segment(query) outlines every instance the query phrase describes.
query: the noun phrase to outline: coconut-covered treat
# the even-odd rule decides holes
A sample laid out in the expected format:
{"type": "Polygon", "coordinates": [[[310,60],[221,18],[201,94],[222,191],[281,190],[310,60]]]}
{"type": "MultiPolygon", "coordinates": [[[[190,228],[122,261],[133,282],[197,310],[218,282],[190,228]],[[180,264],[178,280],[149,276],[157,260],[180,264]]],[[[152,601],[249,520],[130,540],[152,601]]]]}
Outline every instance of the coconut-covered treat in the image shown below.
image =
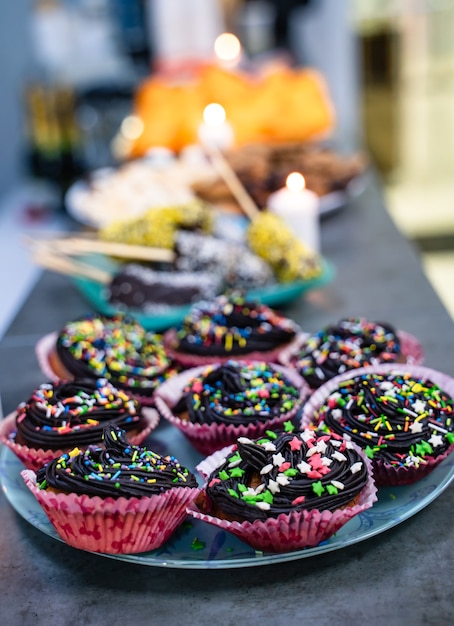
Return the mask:
{"type": "Polygon", "coordinates": [[[372,505],[376,498],[376,491],[370,469],[370,463],[356,445],[343,439],[339,435],[310,430],[295,432],[281,432],[267,431],[264,437],[254,440],[243,437],[239,438],[237,444],[214,454],[199,465],[198,469],[206,477],[206,484],[195,505],[191,507],[191,514],[232,532],[254,547],[274,551],[287,551],[315,545],[328,538],[353,516],[372,505]]]}
{"type": "Polygon", "coordinates": [[[133,553],[154,549],[165,541],[186,516],[186,508],[199,492],[195,476],[172,456],[163,457],[145,447],[131,445],[123,430],[114,427],[104,429],[104,446],[91,446],[83,452],[76,448],[43,466],[35,473],[30,470],[23,470],[22,475],[27,485],[38,500],[62,539],[74,547],[92,551],[111,553],[133,553]]]}
{"type": "MultiPolygon", "coordinates": [[[[53,340],[53,345],[46,351],[42,349],[43,345],[37,347],[38,359],[58,377],[66,379],[76,377],[105,378],[117,387],[130,392],[142,398],[150,397],[158,384],[175,373],[175,369],[163,346],[161,335],[146,330],[132,317],[120,314],[109,316],[91,314],[66,324],[53,340]]],[[[46,367],[42,369],[47,372],[46,367]]]]}
{"type": "Polygon", "coordinates": [[[221,276],[207,272],[183,271],[182,272],[155,270],[148,266],[137,263],[128,263],[115,275],[107,289],[106,297],[109,303],[121,310],[139,311],[147,315],[156,315],[165,314],[172,307],[189,305],[194,302],[204,299],[211,299],[221,292],[223,284],[221,276]]]}
{"type": "Polygon", "coordinates": [[[188,369],[165,383],[156,390],[155,403],[160,414],[183,432],[198,451],[207,454],[234,442],[241,436],[258,437],[268,429],[282,429],[287,422],[291,424],[292,420],[299,421],[299,414],[310,389],[294,371],[278,365],[255,361],[232,361],[188,369]]]}
{"type": "Polygon", "coordinates": [[[309,424],[328,433],[334,432],[344,436],[358,444],[372,461],[377,483],[383,485],[410,484],[425,476],[445,458],[454,448],[454,402],[451,394],[454,390],[453,380],[427,368],[416,367],[408,369],[402,366],[383,366],[377,372],[367,367],[334,379],[317,391],[304,411],[303,425],[309,424]],[[433,376],[439,379],[435,383],[433,376]]]}
{"type": "Polygon", "coordinates": [[[254,254],[245,246],[229,240],[188,231],[181,230],[177,233],[175,247],[176,253],[175,266],[177,270],[188,272],[197,272],[208,273],[222,277],[224,289],[255,289],[277,282],[274,274],[269,264],[260,257],[254,254]]]}
{"type": "Polygon", "coordinates": [[[299,328],[296,323],[267,306],[254,301],[249,301],[240,296],[227,296],[223,295],[209,302],[201,302],[194,305],[184,320],[180,328],[167,331],[164,336],[164,345],[169,354],[178,362],[188,367],[238,358],[267,361],[277,361],[281,351],[295,341],[299,328]]]}
{"type": "Polygon", "coordinates": [[[393,326],[387,323],[369,321],[363,317],[350,317],[342,319],[337,323],[325,327],[317,333],[303,338],[295,353],[289,359],[291,363],[314,390],[331,378],[348,370],[385,363],[401,362],[422,363],[422,350],[418,341],[407,333],[395,330],[393,326]]]}
{"type": "Polygon", "coordinates": [[[20,404],[17,410],[5,419],[0,426],[0,438],[21,460],[28,467],[34,469],[51,459],[75,447],[85,448],[91,444],[101,444],[105,425],[111,425],[124,429],[133,443],[140,443],[158,424],[159,416],[153,409],[144,407],[128,393],[115,387],[105,379],[76,379],[72,381],[60,381],[52,383],[44,383],[34,390],[28,399],[20,404]]]}

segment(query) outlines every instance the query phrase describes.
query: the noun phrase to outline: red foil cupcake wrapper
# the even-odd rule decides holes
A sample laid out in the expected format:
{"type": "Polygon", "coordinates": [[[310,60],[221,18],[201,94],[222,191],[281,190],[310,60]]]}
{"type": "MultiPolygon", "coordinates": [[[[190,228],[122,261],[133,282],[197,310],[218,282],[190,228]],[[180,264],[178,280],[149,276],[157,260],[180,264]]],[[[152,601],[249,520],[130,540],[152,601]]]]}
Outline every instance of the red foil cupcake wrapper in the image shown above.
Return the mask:
{"type": "MultiPolygon", "coordinates": [[[[36,449],[15,442],[13,437],[16,430],[16,412],[13,412],[0,422],[0,441],[12,451],[27,468],[35,471],[53,459],[58,458],[71,448],[55,450],[47,449],[36,449]]],[[[143,408],[143,415],[147,422],[147,426],[139,432],[127,437],[132,445],[140,445],[145,439],[157,426],[160,420],[160,416],[156,410],[151,408],[143,408]]],[[[82,450],[87,446],[77,446],[82,450]]],[[[99,444],[99,441],[92,443],[99,444]]]]}
{"type": "MultiPolygon", "coordinates": [[[[373,479],[371,463],[363,453],[355,446],[367,466],[369,474],[369,480],[359,495],[357,502],[352,506],[334,511],[304,510],[299,512],[295,511],[262,521],[262,520],[238,522],[221,519],[201,510],[195,500],[188,509],[188,513],[193,517],[204,521],[232,533],[257,550],[281,553],[315,546],[328,539],[353,517],[372,506],[377,499],[377,490],[373,479]]],[[[232,451],[233,447],[229,447],[212,455],[200,463],[196,468],[205,479],[222,463],[224,458],[232,451]]],[[[205,498],[205,503],[209,508],[209,504],[205,498]]]]}
{"type": "MultiPolygon", "coordinates": [[[[52,365],[52,359],[58,359],[56,352],[56,344],[58,337],[58,333],[54,332],[44,336],[36,343],[35,352],[39,366],[46,379],[52,382],[57,382],[61,379],[74,380],[74,375],[67,371],[62,364],[58,361],[58,366],[61,372],[56,372],[52,365]]],[[[132,396],[144,406],[153,406],[153,392],[148,395],[143,395],[131,389],[124,390],[132,396]]]]}
{"type": "Polygon", "coordinates": [[[198,488],[177,487],[158,495],[142,498],[120,499],[93,497],[84,495],[57,493],[40,489],[36,484],[36,474],[30,470],[23,470],[21,474],[27,486],[38,501],[62,540],[72,547],[92,552],[111,554],[129,554],[143,552],[158,548],[166,541],[187,516],[187,509],[200,492],[198,488]]]}
{"type": "MultiPolygon", "coordinates": [[[[335,390],[339,383],[350,378],[372,373],[383,374],[392,372],[409,374],[415,376],[429,379],[454,398],[454,378],[437,370],[420,365],[400,363],[383,364],[372,367],[360,368],[346,372],[331,379],[313,392],[303,408],[301,420],[301,429],[312,426],[314,413],[322,406],[330,393],[335,390]]],[[[426,476],[454,450],[454,444],[443,453],[435,457],[425,457],[426,462],[416,467],[395,467],[378,460],[373,462],[375,481],[378,486],[395,486],[411,484],[426,476]]]]}
{"type": "MultiPolygon", "coordinates": [[[[417,338],[408,332],[401,330],[396,330],[400,342],[402,355],[405,357],[406,363],[414,365],[421,365],[424,361],[424,352],[421,344],[417,338]]],[[[300,333],[293,344],[281,352],[279,359],[279,362],[287,366],[292,366],[303,343],[310,335],[310,333],[300,333]]]]}
{"type": "MultiPolygon", "coordinates": [[[[263,435],[266,430],[281,429],[286,421],[293,418],[301,407],[309,392],[308,386],[295,371],[273,363],[277,369],[285,374],[295,387],[301,389],[301,403],[283,416],[267,421],[241,425],[225,424],[201,424],[182,420],[171,411],[180,398],[187,383],[193,378],[205,371],[206,365],[200,366],[186,370],[178,375],[164,382],[157,390],[154,397],[155,404],[162,417],[178,428],[183,433],[194,448],[201,454],[208,455],[217,450],[236,441],[239,437],[244,436],[254,439],[263,435]]],[[[251,362],[248,358],[246,362],[251,362]]]]}
{"type": "Polygon", "coordinates": [[[268,351],[254,351],[244,354],[237,355],[233,354],[222,356],[216,355],[212,356],[208,355],[197,355],[179,351],[172,346],[176,339],[177,329],[170,329],[163,335],[163,341],[166,352],[170,358],[186,368],[190,368],[210,364],[224,363],[230,360],[253,361],[260,361],[270,363],[280,363],[280,353],[291,348],[298,338],[293,339],[290,343],[268,351]]]}

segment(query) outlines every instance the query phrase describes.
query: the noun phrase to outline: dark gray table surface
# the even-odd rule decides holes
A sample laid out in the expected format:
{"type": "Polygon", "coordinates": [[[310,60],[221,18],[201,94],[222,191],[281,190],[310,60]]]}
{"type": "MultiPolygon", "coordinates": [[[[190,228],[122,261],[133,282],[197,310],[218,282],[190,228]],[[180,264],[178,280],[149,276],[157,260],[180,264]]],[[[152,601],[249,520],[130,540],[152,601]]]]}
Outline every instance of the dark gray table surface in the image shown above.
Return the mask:
{"type": "MultiPolygon", "coordinates": [[[[243,569],[209,570],[166,569],[126,563],[72,549],[40,532],[18,515],[2,493],[0,497],[0,625],[105,624],[162,623],[211,625],[215,623],[233,625],[249,621],[263,624],[433,624],[454,624],[454,526],[452,522],[454,488],[451,484],[434,502],[411,518],[380,535],[344,549],[297,561],[243,569]]],[[[417,336],[423,345],[428,366],[454,375],[454,325],[423,273],[418,253],[398,232],[386,212],[378,183],[371,174],[366,191],[346,208],[322,220],[322,253],[338,268],[332,284],[312,292],[284,310],[310,332],[345,315],[364,315],[370,319],[386,321],[417,336]]],[[[14,409],[42,379],[33,349],[38,338],[90,309],[66,277],[44,273],[0,344],[0,387],[5,415],[14,409]]]]}

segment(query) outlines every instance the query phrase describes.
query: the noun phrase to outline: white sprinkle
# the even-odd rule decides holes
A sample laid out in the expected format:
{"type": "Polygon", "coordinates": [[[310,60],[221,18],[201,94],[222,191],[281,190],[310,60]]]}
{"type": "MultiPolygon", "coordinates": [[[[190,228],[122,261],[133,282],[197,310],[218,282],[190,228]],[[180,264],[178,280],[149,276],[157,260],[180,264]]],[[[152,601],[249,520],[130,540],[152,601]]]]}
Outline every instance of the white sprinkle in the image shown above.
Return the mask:
{"type": "Polygon", "coordinates": [[[270,508],[270,504],[266,502],[256,502],[255,505],[259,508],[263,510],[269,510],[270,508]]]}
{"type": "Polygon", "coordinates": [[[289,484],[289,479],[286,475],[281,473],[282,474],[278,474],[276,481],[277,481],[279,485],[284,486],[289,484]]]}
{"type": "Polygon", "coordinates": [[[279,453],[272,456],[273,464],[278,467],[284,463],[285,461],[285,459],[281,453],[279,453]]]}
{"type": "Polygon", "coordinates": [[[322,460],[322,465],[326,466],[330,466],[332,463],[332,459],[330,459],[327,457],[322,457],[321,462],[322,460]]]}
{"type": "Polygon", "coordinates": [[[237,441],[240,443],[244,444],[248,444],[252,443],[252,440],[246,437],[239,437],[237,441]]]}
{"type": "Polygon", "coordinates": [[[342,490],[343,490],[345,486],[344,483],[343,483],[339,481],[334,480],[330,482],[332,483],[331,484],[337,488],[337,489],[342,490]]]}
{"type": "Polygon", "coordinates": [[[278,482],[273,480],[270,480],[268,484],[268,489],[272,492],[270,493],[275,494],[279,492],[280,491],[280,487],[278,482]]]}
{"type": "Polygon", "coordinates": [[[273,468],[274,467],[273,464],[268,464],[261,469],[260,474],[263,475],[269,473],[273,468]]]}
{"type": "Polygon", "coordinates": [[[422,432],[423,428],[423,426],[421,422],[413,422],[410,426],[409,428],[410,430],[413,434],[422,432]]]}
{"type": "Polygon", "coordinates": [[[443,439],[441,436],[441,435],[432,434],[428,441],[429,443],[435,447],[443,445],[443,439]]]}
{"type": "Polygon", "coordinates": [[[297,468],[300,472],[302,474],[306,474],[312,470],[312,468],[310,464],[304,461],[301,461],[297,466],[297,468]]]}
{"type": "Polygon", "coordinates": [[[354,474],[360,471],[363,465],[362,462],[357,462],[353,464],[350,469],[352,474],[354,474]]]}
{"type": "Polygon", "coordinates": [[[276,450],[276,448],[275,444],[270,441],[261,444],[264,450],[272,452],[276,450]]]}
{"type": "Polygon", "coordinates": [[[337,460],[342,462],[347,460],[347,458],[345,455],[338,451],[334,451],[336,452],[333,452],[332,457],[337,460]]]}

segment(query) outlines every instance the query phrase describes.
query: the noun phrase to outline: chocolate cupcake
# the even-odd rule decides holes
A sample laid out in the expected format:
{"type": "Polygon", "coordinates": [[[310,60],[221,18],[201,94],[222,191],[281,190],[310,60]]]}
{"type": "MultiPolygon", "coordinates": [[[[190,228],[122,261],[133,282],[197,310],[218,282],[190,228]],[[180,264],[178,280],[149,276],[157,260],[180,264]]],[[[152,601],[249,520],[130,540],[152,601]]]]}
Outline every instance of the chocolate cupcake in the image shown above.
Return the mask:
{"type": "Polygon", "coordinates": [[[164,344],[167,351],[176,361],[188,367],[238,358],[252,360],[277,361],[280,352],[294,341],[300,328],[292,321],[265,305],[248,301],[241,297],[231,296],[220,296],[211,302],[201,302],[193,306],[180,328],[167,331],[164,336],[164,344]]]}
{"type": "Polygon", "coordinates": [[[384,485],[411,484],[427,475],[454,449],[454,379],[429,368],[404,365],[383,365],[373,368],[362,368],[335,378],[315,392],[303,410],[302,425],[337,433],[350,439],[362,448],[372,461],[377,484],[384,485]]]}
{"type": "Polygon", "coordinates": [[[278,365],[255,361],[231,361],[188,369],[157,388],[155,396],[156,407],[162,416],[182,431],[194,447],[203,454],[209,454],[215,450],[235,442],[239,436],[257,437],[265,433],[266,429],[282,429],[287,425],[292,427],[292,420],[299,420],[298,415],[310,390],[302,379],[293,371],[278,365]]]}
{"type": "Polygon", "coordinates": [[[315,545],[327,539],[356,514],[371,506],[376,499],[376,492],[368,460],[356,446],[338,435],[309,430],[285,433],[267,432],[265,436],[257,440],[241,437],[235,445],[214,454],[199,465],[198,469],[206,477],[206,486],[190,510],[191,515],[230,531],[257,549],[279,552],[293,550],[315,545]]]}
{"type": "Polygon", "coordinates": [[[293,354],[284,355],[283,362],[291,364],[306,381],[312,389],[318,388],[328,380],[348,370],[385,363],[401,362],[422,363],[422,350],[418,341],[410,335],[402,331],[396,331],[389,323],[372,322],[362,317],[351,317],[342,319],[336,324],[327,326],[315,334],[304,337],[293,354]]]}
{"type": "Polygon", "coordinates": [[[26,466],[33,469],[75,447],[84,449],[91,444],[101,444],[105,425],[111,425],[124,429],[132,443],[140,443],[158,424],[159,416],[155,410],[143,406],[129,394],[116,388],[105,379],[76,379],[72,381],[61,381],[41,384],[26,401],[21,403],[16,411],[4,420],[0,426],[0,438],[20,459],[26,466]]]}
{"type": "Polygon", "coordinates": [[[49,336],[37,346],[38,359],[45,374],[53,373],[55,377],[70,379],[74,377],[105,378],[117,387],[132,393],[145,402],[149,401],[156,387],[169,376],[173,375],[176,371],[162,344],[162,335],[146,331],[139,323],[129,316],[119,315],[111,316],[88,315],[69,323],[56,335],[49,336]]]}
{"type": "Polygon", "coordinates": [[[43,508],[61,538],[71,546],[89,551],[116,554],[136,553],[154,549],[162,545],[186,516],[186,508],[199,492],[195,476],[172,456],[164,457],[144,447],[131,445],[123,430],[112,427],[104,429],[104,447],[92,446],[82,453],[77,448],[40,468],[36,474],[30,470],[23,470],[22,475],[26,484],[43,508]]]}

